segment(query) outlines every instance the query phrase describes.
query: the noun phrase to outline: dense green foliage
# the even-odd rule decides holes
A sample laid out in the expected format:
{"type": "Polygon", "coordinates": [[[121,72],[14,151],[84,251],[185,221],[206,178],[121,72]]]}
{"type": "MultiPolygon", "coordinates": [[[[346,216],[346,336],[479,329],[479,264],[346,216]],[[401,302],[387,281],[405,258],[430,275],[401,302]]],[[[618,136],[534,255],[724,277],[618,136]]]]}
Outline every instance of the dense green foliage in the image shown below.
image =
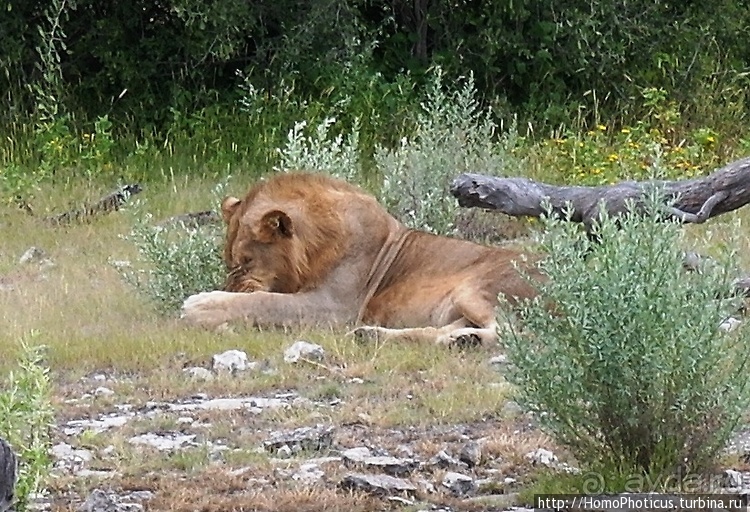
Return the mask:
{"type": "Polygon", "coordinates": [[[589,468],[656,476],[697,474],[710,468],[750,403],[746,354],[750,347],[750,334],[745,328],[728,333],[718,327],[732,310],[730,264],[733,254],[722,254],[723,264],[704,265],[699,272],[686,273],[682,266],[684,229],[674,222],[664,222],[658,190],[653,192],[644,215],[628,214],[615,219],[605,215],[595,231],[600,243],[590,241],[574,224],[549,218],[542,245],[546,255],[541,264],[550,281],[541,286],[543,300],[536,300],[523,308],[519,328],[509,328],[505,341],[512,366],[509,379],[518,386],[519,402],[536,414],[541,424],[589,468]]]}
{"type": "MultiPolygon", "coordinates": [[[[481,105],[491,106],[495,121],[519,116],[519,125],[539,129],[592,127],[597,124],[628,125],[653,114],[655,105],[675,104],[681,127],[712,129],[733,142],[742,137],[746,113],[747,70],[750,60],[744,36],[750,26],[750,6],[736,0],[721,0],[711,3],[622,0],[607,2],[524,0],[509,2],[430,2],[423,0],[316,0],[302,3],[285,0],[242,2],[219,0],[138,0],[130,2],[79,0],[6,0],[0,9],[0,113],[0,158],[6,191],[11,196],[40,180],[78,175],[115,174],[110,166],[125,161],[136,170],[125,173],[158,178],[158,160],[189,147],[215,173],[238,165],[264,171],[278,164],[277,149],[297,122],[315,126],[331,116],[338,121],[332,136],[357,125],[364,155],[371,157],[377,146],[397,147],[402,136],[412,134],[432,68],[439,66],[450,79],[472,74],[481,105]]],[[[206,172],[186,162],[179,171],[206,172]]]]}
{"type": "Polygon", "coordinates": [[[750,19],[750,6],[736,0],[720,0],[712,3],[629,0],[606,2],[531,0],[488,2],[430,2],[423,0],[364,0],[292,2],[285,0],[244,2],[184,0],[136,1],[129,2],[81,0],[5,0],[0,19],[0,46],[3,50],[0,90],[10,90],[4,101],[16,111],[35,107],[33,84],[50,84],[50,73],[59,72],[61,99],[71,112],[82,112],[88,120],[105,115],[136,127],[163,127],[180,121],[183,115],[229,103],[239,82],[238,70],[264,88],[279,86],[282,80],[293,81],[301,96],[340,98],[364,93],[360,88],[386,87],[404,73],[420,74],[436,62],[453,75],[473,69],[481,94],[507,102],[514,111],[526,111],[553,121],[565,120],[586,94],[596,94],[601,107],[629,110],[641,87],[662,87],[679,101],[690,101],[702,89],[740,85],[737,71],[746,69],[750,60],[745,39],[750,19]]]}

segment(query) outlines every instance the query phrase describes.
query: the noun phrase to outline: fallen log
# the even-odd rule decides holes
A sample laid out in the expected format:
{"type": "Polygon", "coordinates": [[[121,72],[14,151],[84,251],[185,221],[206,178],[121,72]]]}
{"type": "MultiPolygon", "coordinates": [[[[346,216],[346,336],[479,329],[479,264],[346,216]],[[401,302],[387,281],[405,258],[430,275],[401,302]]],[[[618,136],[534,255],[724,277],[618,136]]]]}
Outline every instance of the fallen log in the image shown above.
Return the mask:
{"type": "Polygon", "coordinates": [[[711,217],[735,210],[750,202],[750,157],[730,163],[705,177],[686,180],[669,181],[665,180],[627,181],[605,186],[560,186],[543,183],[520,177],[494,177],[476,174],[461,174],[452,182],[451,193],[462,207],[475,207],[495,210],[513,216],[525,216],[538,217],[546,213],[545,204],[549,205],[553,214],[562,217],[570,207],[570,221],[583,223],[589,229],[599,216],[602,207],[609,215],[617,216],[626,212],[629,202],[633,201],[637,208],[642,207],[645,195],[655,187],[661,192],[665,207],[665,217],[675,218],[684,223],[702,223],[711,217]]]}
{"type": "Polygon", "coordinates": [[[134,195],[142,192],[142,187],[137,183],[122,186],[93,203],[86,204],[80,207],[58,214],[43,218],[46,223],[57,226],[69,224],[75,222],[81,222],[88,221],[95,217],[116,211],[134,195]]]}

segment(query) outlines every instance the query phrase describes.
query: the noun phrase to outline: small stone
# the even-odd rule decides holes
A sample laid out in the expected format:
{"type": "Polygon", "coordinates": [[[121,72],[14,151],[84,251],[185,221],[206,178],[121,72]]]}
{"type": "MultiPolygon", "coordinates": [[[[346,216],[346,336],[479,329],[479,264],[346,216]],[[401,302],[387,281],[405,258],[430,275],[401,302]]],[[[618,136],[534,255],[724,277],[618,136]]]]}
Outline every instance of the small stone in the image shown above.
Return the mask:
{"type": "Polygon", "coordinates": [[[100,386],[94,391],[94,395],[96,396],[107,397],[112,396],[116,393],[111,389],[106,387],[100,386]]]}
{"type": "Polygon", "coordinates": [[[551,466],[556,463],[557,463],[558,459],[550,450],[539,448],[533,451],[526,454],[525,457],[533,463],[531,464],[540,464],[546,466],[551,466]]]}
{"type": "Polygon", "coordinates": [[[452,466],[460,466],[465,467],[466,465],[457,459],[448,454],[445,450],[441,450],[426,463],[433,466],[438,468],[445,469],[452,466]]]}
{"type": "Polygon", "coordinates": [[[503,365],[507,364],[508,360],[507,361],[507,356],[503,354],[500,355],[496,356],[495,356],[491,358],[490,357],[489,364],[494,365],[503,365]]]}
{"type": "Polygon", "coordinates": [[[402,494],[413,495],[417,490],[416,486],[407,480],[402,479],[386,475],[377,475],[353,473],[345,476],[340,483],[340,487],[349,490],[359,490],[379,496],[385,496],[393,494],[402,494]]]}
{"type": "Polygon", "coordinates": [[[278,448],[277,448],[275,453],[278,458],[290,458],[293,454],[292,450],[289,446],[285,444],[278,448]]]}
{"type": "Polygon", "coordinates": [[[196,381],[209,381],[214,379],[214,374],[209,370],[205,368],[201,367],[190,367],[183,369],[183,373],[187,375],[191,380],[196,381]]]}
{"type": "Polygon", "coordinates": [[[239,350],[228,350],[224,352],[213,356],[213,370],[219,373],[225,372],[234,373],[244,371],[248,369],[252,366],[249,361],[246,352],[239,350]]]}
{"type": "Polygon", "coordinates": [[[325,357],[325,350],[319,345],[307,342],[308,341],[297,341],[284,351],[284,360],[288,363],[295,363],[301,360],[322,361],[325,357]]]}
{"type": "Polygon", "coordinates": [[[481,464],[483,455],[480,443],[472,441],[465,444],[462,448],[457,459],[467,464],[470,468],[481,464]]]}
{"type": "Polygon", "coordinates": [[[734,331],[741,325],[741,321],[732,317],[729,317],[722,322],[719,326],[719,329],[725,333],[729,333],[734,331]]]}
{"type": "Polygon", "coordinates": [[[741,472],[732,469],[728,469],[724,471],[724,486],[728,488],[742,488],[743,484],[743,476],[741,472]]]}
{"type": "Polygon", "coordinates": [[[46,253],[43,249],[33,246],[25,251],[19,260],[19,264],[41,263],[47,257],[46,253]]]}
{"type": "Polygon", "coordinates": [[[447,472],[444,476],[442,482],[442,486],[450,490],[453,495],[458,496],[465,496],[473,493],[476,488],[474,480],[470,477],[456,472],[447,472]]]}
{"type": "Polygon", "coordinates": [[[58,443],[51,448],[51,453],[55,458],[63,463],[68,465],[86,463],[90,462],[93,458],[93,454],[89,450],[72,448],[74,447],[69,444],[65,443],[58,443]]]}

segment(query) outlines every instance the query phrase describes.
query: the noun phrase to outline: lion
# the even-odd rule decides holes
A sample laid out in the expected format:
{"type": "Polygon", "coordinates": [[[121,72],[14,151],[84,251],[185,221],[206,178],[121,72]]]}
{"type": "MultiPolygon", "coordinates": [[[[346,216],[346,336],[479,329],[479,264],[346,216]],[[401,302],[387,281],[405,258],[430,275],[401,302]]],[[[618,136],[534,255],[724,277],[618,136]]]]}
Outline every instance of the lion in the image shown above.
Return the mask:
{"type": "Polygon", "coordinates": [[[522,252],[507,248],[486,246],[462,240],[409,229],[388,213],[372,196],[346,182],[315,173],[281,173],[255,184],[243,199],[227,196],[220,205],[227,230],[223,257],[229,273],[224,290],[199,293],[184,300],[181,317],[188,323],[214,328],[236,321],[263,327],[357,326],[352,333],[366,339],[427,341],[441,345],[487,343],[497,340],[496,308],[500,294],[512,305],[538,295],[532,280],[542,274],[522,252]]]}

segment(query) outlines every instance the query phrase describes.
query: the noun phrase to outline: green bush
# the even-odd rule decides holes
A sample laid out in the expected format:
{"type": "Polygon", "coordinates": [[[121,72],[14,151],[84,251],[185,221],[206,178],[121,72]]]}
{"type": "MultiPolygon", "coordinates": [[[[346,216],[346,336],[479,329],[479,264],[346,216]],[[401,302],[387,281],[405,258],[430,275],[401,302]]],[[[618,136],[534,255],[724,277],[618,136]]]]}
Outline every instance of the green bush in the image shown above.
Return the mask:
{"type": "Polygon", "coordinates": [[[135,220],[131,233],[124,237],[134,244],[138,252],[137,259],[129,265],[118,267],[123,279],[151,302],[161,311],[166,313],[178,310],[187,296],[200,292],[221,289],[226,275],[221,252],[221,237],[223,232],[220,226],[212,223],[200,226],[189,226],[181,222],[159,225],[152,224],[152,215],[148,213],[140,213],[133,216],[135,220]]]}
{"type": "Polygon", "coordinates": [[[492,118],[491,112],[480,106],[472,74],[457,83],[453,88],[444,87],[442,70],[438,67],[434,72],[421,110],[416,119],[414,136],[403,138],[397,148],[378,147],[375,154],[375,163],[382,180],[379,199],[397,217],[409,227],[442,234],[454,232],[457,205],[449,190],[450,183],[460,172],[473,172],[493,175],[502,174],[518,174],[522,162],[512,154],[518,137],[513,125],[498,135],[499,128],[492,118]]]}
{"type": "MultiPolygon", "coordinates": [[[[520,329],[510,328],[503,338],[513,365],[508,378],[517,386],[520,404],[536,414],[542,426],[585,466],[662,475],[705,470],[727,441],[749,403],[747,355],[750,350],[750,331],[742,328],[727,334],[718,328],[732,304],[731,296],[731,274],[728,263],[704,268],[701,272],[687,273],[682,269],[683,228],[662,218],[656,191],[643,209],[645,215],[628,214],[616,219],[605,215],[595,230],[602,243],[591,242],[574,223],[547,218],[542,243],[546,256],[540,264],[550,280],[541,286],[542,298],[529,303],[521,311],[520,329]]],[[[730,253],[720,261],[728,262],[730,253]]]]}
{"type": "Polygon", "coordinates": [[[53,422],[53,412],[51,404],[51,386],[48,370],[43,363],[43,348],[22,343],[17,369],[8,376],[6,385],[0,393],[0,436],[7,440],[19,456],[19,471],[15,494],[17,498],[15,509],[20,512],[26,509],[30,496],[41,491],[44,480],[51,470],[50,447],[50,429],[53,422]]]}

